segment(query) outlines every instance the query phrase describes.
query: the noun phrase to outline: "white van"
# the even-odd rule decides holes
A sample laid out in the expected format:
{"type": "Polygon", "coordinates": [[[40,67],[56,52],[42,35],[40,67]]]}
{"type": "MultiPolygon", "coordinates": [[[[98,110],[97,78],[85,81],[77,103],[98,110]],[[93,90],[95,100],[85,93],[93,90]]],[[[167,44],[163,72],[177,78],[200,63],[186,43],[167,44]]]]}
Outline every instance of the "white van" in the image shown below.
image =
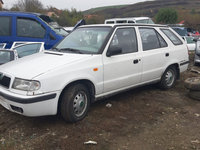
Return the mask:
{"type": "Polygon", "coordinates": [[[170,27],[161,25],[129,24],[104,24],[100,25],[95,25],[81,26],[71,33],[54,48],[50,50],[24,57],[15,61],[0,66],[0,104],[10,111],[27,116],[35,116],[54,115],[60,112],[64,119],[69,122],[75,122],[84,118],[87,114],[91,103],[104,97],[108,96],[136,87],[152,83],[158,83],[162,89],[168,89],[173,87],[181,72],[186,70],[189,62],[187,46],[183,39],[173,30],[170,27]]]}
{"type": "Polygon", "coordinates": [[[127,18],[117,18],[107,19],[105,20],[105,24],[112,24],[127,23],[139,23],[142,24],[140,23],[149,24],[155,24],[152,20],[151,18],[147,17],[129,17],[127,18]]]}

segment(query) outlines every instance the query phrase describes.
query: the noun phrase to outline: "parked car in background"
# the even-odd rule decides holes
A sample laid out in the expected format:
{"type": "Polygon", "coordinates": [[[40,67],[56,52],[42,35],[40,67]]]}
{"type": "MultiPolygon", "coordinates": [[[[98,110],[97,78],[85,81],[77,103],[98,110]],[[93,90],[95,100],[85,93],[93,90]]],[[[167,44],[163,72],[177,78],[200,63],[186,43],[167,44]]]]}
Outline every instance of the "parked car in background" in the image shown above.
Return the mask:
{"type": "Polygon", "coordinates": [[[16,50],[12,50],[0,49],[0,65],[1,65],[14,60],[17,60],[18,58],[16,50]]]}
{"type": "Polygon", "coordinates": [[[117,18],[107,19],[105,20],[105,24],[114,24],[129,23],[139,23],[150,24],[154,24],[154,23],[151,18],[147,17],[129,17],[127,18],[117,18]]]}
{"type": "Polygon", "coordinates": [[[65,30],[70,33],[71,32],[73,31],[74,27],[64,27],[65,30]]]}
{"type": "Polygon", "coordinates": [[[186,41],[187,45],[189,51],[195,51],[196,45],[195,41],[193,40],[196,38],[189,36],[185,36],[182,38],[186,41]]]}
{"type": "Polygon", "coordinates": [[[0,65],[4,64],[11,61],[16,60],[19,58],[20,58],[30,55],[41,52],[44,50],[44,43],[42,42],[32,42],[20,44],[20,43],[15,42],[15,47],[12,47],[12,49],[0,49],[0,65]]]}
{"type": "Polygon", "coordinates": [[[172,27],[172,29],[173,29],[181,36],[187,36],[196,37],[194,38],[200,37],[200,36],[199,32],[194,30],[194,29],[187,27],[180,26],[168,25],[172,27]]]}
{"type": "Polygon", "coordinates": [[[44,51],[44,43],[42,42],[28,42],[30,43],[22,44],[18,45],[13,48],[13,49],[17,51],[18,58],[22,58],[22,57],[30,55],[44,51]]]}
{"type": "Polygon", "coordinates": [[[187,28],[183,27],[173,27],[175,26],[171,27],[173,30],[177,32],[180,36],[185,37],[183,36],[188,36],[189,34],[187,30],[187,28]]]}
{"type": "Polygon", "coordinates": [[[47,16],[35,13],[16,12],[12,12],[2,11],[4,12],[0,12],[0,43],[6,43],[5,49],[9,49],[12,47],[13,43],[17,41],[24,42],[44,42],[44,45],[45,49],[49,49],[62,40],[68,33],[68,32],[64,30],[60,27],[54,23],[54,27],[53,25],[49,25],[53,23],[53,21],[47,16]]]}
{"type": "Polygon", "coordinates": [[[71,32],[80,26],[85,25],[86,25],[86,23],[84,19],[79,20],[77,23],[76,23],[74,27],[64,27],[65,30],[70,33],[71,32]]]}
{"type": "Polygon", "coordinates": [[[194,61],[194,65],[197,65],[198,64],[199,66],[200,62],[200,39],[196,39],[195,41],[196,41],[195,56],[194,61]]]}
{"type": "Polygon", "coordinates": [[[7,43],[0,43],[0,49],[1,49],[5,48],[6,44],[7,43]]]}
{"type": "Polygon", "coordinates": [[[54,48],[51,50],[28,56],[13,62],[0,66],[0,104],[7,109],[16,113],[27,116],[35,116],[54,115],[60,112],[63,118],[69,122],[74,122],[82,120],[87,114],[91,103],[104,97],[112,95],[129,89],[135,87],[152,83],[158,83],[162,89],[168,89],[173,87],[181,72],[187,70],[189,61],[187,48],[185,42],[177,33],[167,26],[161,25],[155,25],[133,24],[129,25],[119,24],[105,24],[99,25],[81,26],[72,32],[54,48]]]}

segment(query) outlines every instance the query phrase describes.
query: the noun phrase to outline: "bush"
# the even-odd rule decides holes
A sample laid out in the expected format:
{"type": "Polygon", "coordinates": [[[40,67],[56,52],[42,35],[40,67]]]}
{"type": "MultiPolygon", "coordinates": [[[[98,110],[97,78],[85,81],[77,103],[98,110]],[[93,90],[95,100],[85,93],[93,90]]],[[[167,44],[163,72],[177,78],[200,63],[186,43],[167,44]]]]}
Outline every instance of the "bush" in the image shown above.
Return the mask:
{"type": "Polygon", "coordinates": [[[169,24],[175,24],[177,22],[178,16],[176,10],[175,10],[171,8],[164,8],[160,9],[155,18],[156,18],[156,23],[169,24]]]}

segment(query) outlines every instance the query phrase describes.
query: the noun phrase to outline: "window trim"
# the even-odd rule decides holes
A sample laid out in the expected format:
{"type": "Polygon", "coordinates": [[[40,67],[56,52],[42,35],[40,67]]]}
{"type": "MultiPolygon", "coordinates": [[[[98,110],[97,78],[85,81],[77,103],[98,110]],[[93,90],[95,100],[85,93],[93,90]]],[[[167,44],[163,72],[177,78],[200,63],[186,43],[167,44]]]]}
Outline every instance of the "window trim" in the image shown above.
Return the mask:
{"type": "Polygon", "coordinates": [[[183,45],[183,42],[182,41],[174,32],[169,29],[164,28],[160,28],[160,29],[167,38],[176,46],[183,45]],[[162,30],[167,30],[173,34],[180,42],[180,44],[176,44],[171,40],[172,39],[168,37],[168,35],[162,30]]]}
{"type": "Polygon", "coordinates": [[[19,37],[23,37],[30,38],[39,39],[37,38],[41,39],[45,39],[47,32],[46,28],[37,20],[33,18],[23,17],[17,17],[16,20],[16,36],[19,37]],[[44,37],[40,38],[42,37],[37,37],[23,36],[19,36],[18,33],[18,29],[17,31],[18,27],[18,19],[23,19],[35,21],[41,25],[41,26],[45,31],[44,37]]]}
{"type": "Polygon", "coordinates": [[[10,16],[0,16],[1,19],[1,17],[5,17],[9,18],[9,35],[0,35],[0,36],[7,37],[12,35],[12,17],[10,16]]]}
{"type": "Polygon", "coordinates": [[[140,34],[142,45],[142,51],[144,52],[145,51],[149,51],[158,49],[165,48],[169,46],[167,42],[166,41],[156,29],[152,27],[139,27],[138,29],[140,34]],[[146,50],[144,50],[143,46],[142,37],[140,31],[140,29],[153,29],[155,31],[157,39],[158,39],[159,45],[160,47],[159,48],[155,48],[146,50]],[[163,47],[161,47],[161,43],[158,36],[159,34],[165,42],[167,46],[163,47]]]}
{"type": "Polygon", "coordinates": [[[122,53],[115,56],[130,54],[137,53],[139,52],[138,39],[136,29],[137,28],[133,27],[127,26],[129,27],[119,27],[115,29],[117,30],[114,30],[112,35],[111,38],[111,42],[110,40],[109,45],[106,53],[107,55],[110,46],[115,34],[116,33],[118,29],[131,29],[135,31],[135,34],[137,46],[137,51],[128,53],[122,53]]]}

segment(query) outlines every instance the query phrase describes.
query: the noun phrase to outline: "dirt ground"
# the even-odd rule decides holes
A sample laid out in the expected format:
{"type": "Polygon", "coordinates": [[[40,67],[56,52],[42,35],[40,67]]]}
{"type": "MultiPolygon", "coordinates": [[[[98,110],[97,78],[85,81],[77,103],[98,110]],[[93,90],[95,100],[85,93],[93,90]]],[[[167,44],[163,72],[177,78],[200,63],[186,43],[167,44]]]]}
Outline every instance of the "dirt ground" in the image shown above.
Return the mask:
{"type": "Polygon", "coordinates": [[[200,76],[200,74],[191,72],[191,69],[196,69],[200,71],[200,67],[193,67],[191,63],[189,70],[181,75],[181,79],[179,80],[174,88],[167,91],[163,91],[152,85],[147,86],[131,90],[109,98],[99,102],[93,103],[87,116],[83,121],[73,124],[65,123],[62,118],[57,116],[39,117],[33,118],[21,116],[8,111],[1,106],[0,107],[0,150],[66,150],[200,150],[200,101],[190,99],[187,94],[188,91],[184,88],[183,81],[187,78],[193,76],[200,76]],[[84,145],[85,142],[90,140],[96,141],[98,145],[84,145]],[[109,103],[113,105],[109,108],[105,105],[109,103]]]}

